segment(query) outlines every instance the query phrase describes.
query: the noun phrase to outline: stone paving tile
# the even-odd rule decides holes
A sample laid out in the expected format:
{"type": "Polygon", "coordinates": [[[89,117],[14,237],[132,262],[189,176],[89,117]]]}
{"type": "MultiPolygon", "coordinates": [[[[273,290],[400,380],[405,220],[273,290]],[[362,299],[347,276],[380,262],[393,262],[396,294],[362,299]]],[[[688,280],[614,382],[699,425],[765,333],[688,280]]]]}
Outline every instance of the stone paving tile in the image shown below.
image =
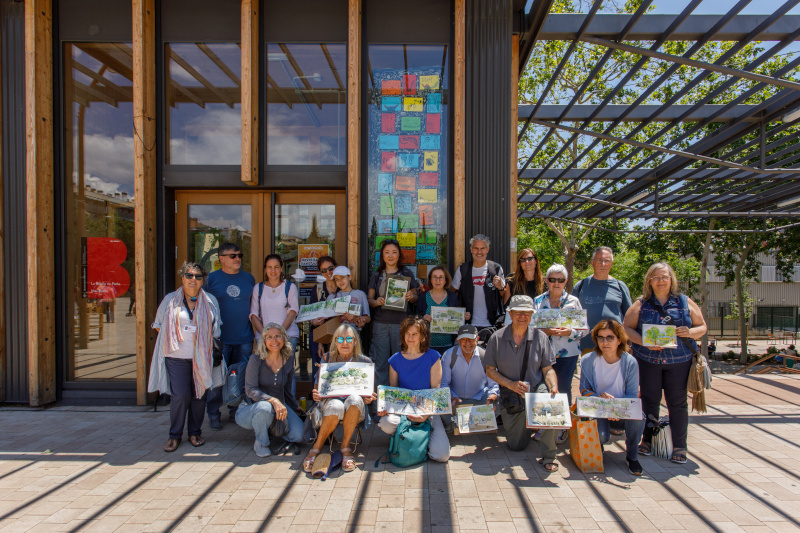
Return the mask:
{"type": "Polygon", "coordinates": [[[573,464],[567,447],[559,447],[559,472],[548,474],[537,464],[538,446],[535,442],[524,452],[509,452],[502,434],[451,437],[452,455],[448,464],[426,463],[402,470],[390,464],[374,464],[388,446],[387,436],[368,430],[356,454],[360,469],[351,473],[336,472],[325,482],[314,480],[298,468],[303,455],[259,459],[252,453],[252,434],[229,423],[222,432],[206,432],[207,445],[197,450],[185,443],[173,455],[161,452],[169,414],[141,408],[54,408],[43,410],[0,409],[5,425],[0,440],[0,531],[208,531],[397,532],[453,533],[485,531],[508,533],[535,531],[579,532],[584,531],[800,531],[800,414],[800,380],[792,377],[753,377],[725,376],[715,380],[707,414],[690,416],[688,464],[678,466],[662,459],[641,457],[645,473],[640,479],[628,474],[624,461],[624,441],[617,439],[605,447],[605,474],[584,474],[573,464]]]}

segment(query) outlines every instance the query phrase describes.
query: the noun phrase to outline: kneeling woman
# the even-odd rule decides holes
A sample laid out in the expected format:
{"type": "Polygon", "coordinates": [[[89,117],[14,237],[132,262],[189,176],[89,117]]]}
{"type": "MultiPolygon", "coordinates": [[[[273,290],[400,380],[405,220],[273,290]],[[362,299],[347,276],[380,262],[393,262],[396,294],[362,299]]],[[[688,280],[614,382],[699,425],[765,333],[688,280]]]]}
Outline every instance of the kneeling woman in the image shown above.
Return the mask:
{"type": "MultiPolygon", "coordinates": [[[[358,423],[365,420],[366,406],[376,399],[375,393],[365,397],[354,395],[343,397],[320,398],[319,392],[316,388],[312,390],[312,395],[322,415],[322,421],[319,427],[316,441],[303,462],[304,472],[311,472],[315,458],[321,451],[327,438],[337,427],[340,421],[343,425],[342,452],[343,471],[350,472],[356,468],[356,462],[349,444],[358,423]]],[[[322,355],[322,362],[327,363],[351,362],[362,363],[373,363],[370,359],[362,354],[361,343],[358,333],[354,326],[349,324],[343,324],[337,328],[334,334],[330,353],[322,355]]]]}
{"type": "MultiPolygon", "coordinates": [[[[613,320],[601,320],[592,330],[592,338],[595,344],[595,350],[581,359],[580,393],[584,396],[598,396],[602,398],[639,398],[639,372],[637,360],[625,350],[628,339],[621,324],[613,320]]],[[[638,445],[641,439],[645,425],[644,419],[635,420],[627,419],[623,421],[613,419],[596,419],[600,443],[607,443],[610,438],[610,425],[624,428],[626,443],[626,459],[630,473],[637,476],[642,474],[642,468],[638,460],[638,445]]]]}
{"type": "Polygon", "coordinates": [[[303,434],[303,423],[294,410],[298,407],[296,400],[291,391],[294,378],[294,357],[291,343],[284,328],[276,323],[268,323],[263,330],[263,334],[257,341],[255,352],[251,355],[246,368],[245,383],[246,405],[237,408],[235,419],[238,425],[246,429],[253,429],[255,433],[254,451],[258,457],[266,457],[270,455],[270,428],[274,420],[285,421],[288,431],[282,438],[289,442],[301,442],[303,434]]]}
{"type": "MultiPolygon", "coordinates": [[[[389,360],[390,372],[389,381],[391,386],[414,390],[440,388],[443,371],[439,353],[429,347],[430,335],[426,321],[419,317],[408,317],[400,324],[400,334],[401,352],[395,353],[389,360]]],[[[433,461],[446,462],[450,455],[449,442],[440,416],[432,416],[407,416],[408,420],[415,423],[421,423],[430,417],[431,431],[428,446],[428,455],[433,461]]],[[[401,420],[400,416],[383,411],[378,413],[382,417],[379,423],[381,430],[390,435],[394,434],[401,420]]]]}

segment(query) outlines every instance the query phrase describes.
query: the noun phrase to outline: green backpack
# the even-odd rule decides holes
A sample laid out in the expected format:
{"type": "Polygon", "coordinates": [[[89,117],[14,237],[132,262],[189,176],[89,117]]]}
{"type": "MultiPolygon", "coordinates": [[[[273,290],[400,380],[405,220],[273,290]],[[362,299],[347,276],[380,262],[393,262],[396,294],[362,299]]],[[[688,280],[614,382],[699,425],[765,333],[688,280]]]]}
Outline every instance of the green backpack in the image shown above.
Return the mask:
{"type": "MultiPolygon", "coordinates": [[[[431,429],[431,425],[429,419],[421,423],[414,423],[408,420],[406,416],[401,416],[401,420],[396,431],[392,436],[390,440],[388,453],[390,460],[394,465],[402,468],[414,465],[423,462],[427,459],[427,452],[431,429]]],[[[375,462],[376,468],[379,464],[383,456],[375,462]]]]}

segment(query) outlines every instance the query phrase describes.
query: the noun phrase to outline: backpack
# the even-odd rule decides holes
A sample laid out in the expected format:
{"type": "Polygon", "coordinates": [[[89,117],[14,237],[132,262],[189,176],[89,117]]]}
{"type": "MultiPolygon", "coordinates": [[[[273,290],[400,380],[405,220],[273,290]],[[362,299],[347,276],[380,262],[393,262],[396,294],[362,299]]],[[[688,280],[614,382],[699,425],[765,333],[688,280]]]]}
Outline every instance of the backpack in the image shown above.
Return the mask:
{"type": "Polygon", "coordinates": [[[230,407],[236,407],[243,399],[245,394],[244,390],[245,386],[245,374],[248,361],[246,360],[227,367],[228,374],[222,390],[223,398],[223,402],[230,407]]]}
{"type": "MultiPolygon", "coordinates": [[[[427,452],[431,429],[431,425],[429,420],[419,424],[409,421],[406,416],[401,416],[401,419],[395,432],[392,436],[389,443],[389,450],[387,453],[391,462],[396,466],[403,468],[418,464],[427,460],[427,452]]],[[[380,462],[381,457],[375,463],[376,469],[380,462]]]]}

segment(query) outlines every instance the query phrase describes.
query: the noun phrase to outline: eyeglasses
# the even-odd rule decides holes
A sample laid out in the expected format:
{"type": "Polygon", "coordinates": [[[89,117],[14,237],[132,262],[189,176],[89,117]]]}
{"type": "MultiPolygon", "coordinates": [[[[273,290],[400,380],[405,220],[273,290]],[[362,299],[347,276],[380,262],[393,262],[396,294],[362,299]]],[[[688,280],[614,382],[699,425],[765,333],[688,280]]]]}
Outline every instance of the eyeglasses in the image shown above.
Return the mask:
{"type": "Polygon", "coordinates": [[[329,266],[331,267],[319,269],[323,273],[327,273],[332,272],[334,271],[336,267],[334,266],[329,266]]]}
{"type": "Polygon", "coordinates": [[[599,336],[599,334],[596,338],[598,343],[609,342],[613,342],[618,339],[615,335],[603,336],[599,336]]]}
{"type": "Polygon", "coordinates": [[[344,337],[340,336],[336,338],[337,345],[338,344],[342,344],[346,342],[349,343],[353,343],[355,339],[353,338],[355,337],[350,336],[344,337]]]}
{"type": "Polygon", "coordinates": [[[613,260],[607,259],[595,259],[592,261],[602,265],[608,265],[613,263],[613,260]]]}
{"type": "Polygon", "coordinates": [[[444,276],[432,276],[431,279],[434,280],[446,280],[446,277],[444,276]]]}
{"type": "Polygon", "coordinates": [[[231,258],[232,259],[242,259],[243,257],[243,253],[233,253],[229,254],[222,254],[223,258],[224,257],[226,256],[231,258]]]}
{"type": "Polygon", "coordinates": [[[669,276],[655,276],[651,278],[651,280],[656,281],[668,281],[672,278],[669,276]]]}
{"type": "Polygon", "coordinates": [[[183,277],[188,280],[194,279],[199,280],[203,280],[204,276],[203,274],[202,274],[183,273],[183,277]]]}
{"type": "Polygon", "coordinates": [[[521,263],[525,263],[538,260],[536,259],[538,258],[530,256],[532,257],[526,257],[519,259],[520,264],[521,263]]]}
{"type": "Polygon", "coordinates": [[[566,281],[566,279],[560,278],[554,278],[548,277],[547,280],[550,283],[565,283],[566,281]]]}
{"type": "Polygon", "coordinates": [[[277,335],[271,336],[273,335],[268,335],[264,337],[266,341],[273,341],[280,340],[283,338],[282,335],[277,335]]]}

